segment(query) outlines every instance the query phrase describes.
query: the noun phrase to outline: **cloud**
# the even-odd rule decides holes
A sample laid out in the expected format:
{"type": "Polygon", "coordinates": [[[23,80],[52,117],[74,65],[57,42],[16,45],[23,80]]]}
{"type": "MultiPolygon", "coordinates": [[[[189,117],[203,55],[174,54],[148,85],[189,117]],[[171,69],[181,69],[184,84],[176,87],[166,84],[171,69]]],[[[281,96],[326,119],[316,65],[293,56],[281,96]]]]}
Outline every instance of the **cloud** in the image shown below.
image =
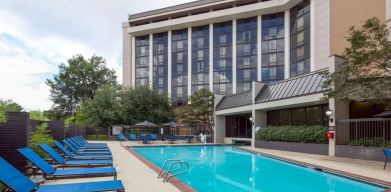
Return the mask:
{"type": "Polygon", "coordinates": [[[52,103],[49,99],[49,89],[45,83],[46,78],[51,78],[53,73],[57,73],[57,66],[76,54],[82,54],[88,58],[94,54],[105,57],[107,66],[117,72],[119,82],[121,82],[122,76],[122,23],[126,21],[128,14],[136,13],[182,3],[190,0],[148,0],[148,4],[143,0],[98,0],[94,1],[84,0],[77,1],[59,0],[54,1],[50,0],[1,0],[0,6],[0,99],[12,99],[20,104],[28,110],[45,110],[50,108],[52,103]]]}

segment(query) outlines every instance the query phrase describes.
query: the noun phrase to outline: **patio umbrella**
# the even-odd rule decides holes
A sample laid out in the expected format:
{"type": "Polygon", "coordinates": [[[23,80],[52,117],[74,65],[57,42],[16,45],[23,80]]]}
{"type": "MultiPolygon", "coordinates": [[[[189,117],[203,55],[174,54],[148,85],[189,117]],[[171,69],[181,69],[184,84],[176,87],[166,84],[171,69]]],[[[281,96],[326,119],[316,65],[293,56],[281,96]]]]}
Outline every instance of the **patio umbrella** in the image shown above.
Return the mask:
{"type": "MultiPolygon", "coordinates": [[[[155,124],[148,121],[144,121],[139,123],[138,123],[134,125],[134,127],[145,128],[143,129],[150,128],[157,128],[159,127],[155,124]]],[[[151,130],[150,131],[151,133],[151,130]]]]}
{"type": "Polygon", "coordinates": [[[175,128],[179,126],[180,125],[174,122],[168,122],[170,123],[166,123],[162,125],[165,126],[170,127],[170,131],[172,134],[172,130],[171,132],[172,128],[175,128]]]}

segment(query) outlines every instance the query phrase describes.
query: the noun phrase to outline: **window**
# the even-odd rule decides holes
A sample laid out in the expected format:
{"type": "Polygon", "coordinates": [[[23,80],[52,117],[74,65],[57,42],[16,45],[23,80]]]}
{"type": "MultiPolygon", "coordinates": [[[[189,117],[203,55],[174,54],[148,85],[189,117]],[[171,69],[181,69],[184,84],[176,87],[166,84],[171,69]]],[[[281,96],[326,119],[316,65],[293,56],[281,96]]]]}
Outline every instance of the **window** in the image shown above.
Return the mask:
{"type": "Polygon", "coordinates": [[[183,64],[178,64],[177,67],[177,72],[178,74],[182,74],[183,72],[183,64]]]}
{"type": "Polygon", "coordinates": [[[220,47],[220,56],[222,57],[226,57],[226,47],[220,47]]]}
{"type": "Polygon", "coordinates": [[[244,44],[243,47],[243,52],[245,55],[249,55],[251,53],[251,49],[250,44],[244,44]]]}
{"type": "Polygon", "coordinates": [[[159,53],[163,53],[164,51],[164,46],[165,45],[161,44],[156,45],[158,46],[157,52],[159,53]]]}
{"type": "Polygon", "coordinates": [[[204,46],[204,38],[200,37],[202,38],[197,38],[197,42],[198,48],[203,48],[204,46]]]}
{"type": "Polygon", "coordinates": [[[271,80],[274,80],[278,78],[276,78],[277,76],[277,68],[273,67],[275,68],[270,68],[269,75],[271,80]]]}
{"type": "Polygon", "coordinates": [[[297,30],[299,31],[303,29],[304,27],[304,17],[303,16],[297,19],[297,30]]]}
{"type": "Polygon", "coordinates": [[[219,62],[220,69],[225,69],[226,67],[226,59],[221,59],[219,62]]]}
{"type": "Polygon", "coordinates": [[[178,85],[182,85],[183,81],[183,76],[181,75],[177,77],[177,83],[178,85]]]}
{"type": "Polygon", "coordinates": [[[247,82],[243,84],[243,88],[244,90],[242,91],[247,91],[251,89],[251,83],[247,82]]]}
{"type": "Polygon", "coordinates": [[[227,78],[226,75],[226,73],[224,72],[220,72],[219,74],[219,78],[220,82],[225,82],[227,78]]]}
{"type": "Polygon", "coordinates": [[[277,56],[276,54],[270,54],[269,57],[269,61],[270,65],[274,66],[275,64],[276,66],[277,56]]]}
{"type": "Polygon", "coordinates": [[[251,71],[249,70],[243,70],[244,74],[243,73],[244,79],[245,80],[249,80],[251,77],[251,71]]]}
{"type": "Polygon", "coordinates": [[[203,71],[203,62],[197,62],[197,71],[203,71]]]}
{"type": "Polygon", "coordinates": [[[242,41],[245,42],[249,42],[251,39],[251,31],[245,31],[243,32],[242,33],[242,41]]]}
{"type": "Polygon", "coordinates": [[[249,57],[244,57],[243,60],[243,68],[247,68],[251,66],[251,58],[249,57]]]}
{"type": "Polygon", "coordinates": [[[141,46],[140,49],[140,53],[141,55],[145,55],[146,53],[146,47],[145,46],[141,46]]]}
{"type": "Polygon", "coordinates": [[[297,63],[297,74],[299,75],[304,73],[304,61],[301,61],[297,63]]]}
{"type": "Polygon", "coordinates": [[[158,81],[159,86],[162,86],[164,84],[164,80],[161,76],[160,78],[159,76],[158,81]]]}
{"type": "Polygon", "coordinates": [[[270,40],[269,43],[269,50],[270,52],[278,50],[277,49],[277,40],[270,40]]]}
{"type": "Polygon", "coordinates": [[[143,36],[137,37],[135,39],[135,82],[136,86],[141,85],[145,85],[149,83],[149,50],[149,35],[145,36],[143,36]]]}
{"type": "Polygon", "coordinates": [[[183,41],[177,41],[177,48],[178,50],[182,50],[183,48],[183,41]]]}
{"type": "Polygon", "coordinates": [[[177,90],[177,95],[178,97],[182,97],[183,91],[182,87],[178,87],[177,90]]]}
{"type": "Polygon", "coordinates": [[[198,61],[205,59],[204,58],[204,51],[202,50],[198,50],[197,53],[197,57],[198,61]]]}
{"type": "Polygon", "coordinates": [[[277,27],[270,27],[269,30],[269,37],[271,38],[277,35],[277,27]]]}
{"type": "Polygon", "coordinates": [[[159,66],[158,68],[157,66],[158,72],[159,76],[160,75],[164,73],[164,67],[159,66]]]}
{"type": "Polygon", "coordinates": [[[177,53],[177,61],[178,63],[182,63],[183,61],[183,54],[184,53],[181,52],[177,53]]]}
{"type": "Polygon", "coordinates": [[[304,47],[303,46],[298,48],[297,49],[297,59],[300,59],[304,57],[304,47]]]}
{"type": "Polygon", "coordinates": [[[226,93],[226,84],[220,84],[220,88],[219,86],[220,90],[221,93],[226,93]]]}
{"type": "Polygon", "coordinates": [[[227,40],[227,35],[225,34],[223,34],[219,36],[219,43],[222,44],[226,44],[227,40]]]}
{"type": "Polygon", "coordinates": [[[300,45],[304,43],[304,32],[301,32],[297,34],[297,45],[300,45]]]}
{"type": "Polygon", "coordinates": [[[164,56],[163,55],[159,55],[157,56],[158,60],[158,64],[163,64],[164,60],[164,56]]]}
{"type": "Polygon", "coordinates": [[[201,73],[202,74],[198,74],[197,79],[197,81],[202,83],[203,81],[203,74],[201,73]]]}
{"type": "Polygon", "coordinates": [[[146,57],[140,57],[139,60],[139,64],[142,65],[146,65],[146,57]]]}

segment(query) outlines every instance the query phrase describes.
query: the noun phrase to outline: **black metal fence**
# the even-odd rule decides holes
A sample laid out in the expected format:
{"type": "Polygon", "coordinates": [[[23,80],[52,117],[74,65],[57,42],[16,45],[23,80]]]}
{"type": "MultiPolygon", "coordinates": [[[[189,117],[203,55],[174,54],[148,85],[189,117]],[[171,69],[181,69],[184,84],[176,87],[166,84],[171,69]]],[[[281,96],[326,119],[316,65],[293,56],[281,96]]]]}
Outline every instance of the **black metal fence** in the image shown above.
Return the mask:
{"type": "Polygon", "coordinates": [[[74,125],[70,125],[66,131],[65,133],[65,137],[67,138],[75,136],[81,136],[85,137],[86,135],[86,133],[85,128],[76,126],[74,125]]]}
{"type": "Polygon", "coordinates": [[[339,120],[336,124],[336,144],[339,145],[367,146],[374,147],[391,147],[391,118],[369,118],[365,119],[353,119],[339,120]]]}
{"type": "Polygon", "coordinates": [[[52,137],[56,140],[63,140],[65,136],[65,126],[63,121],[45,121],[29,120],[29,132],[31,133],[35,131],[39,125],[43,123],[47,123],[48,125],[48,130],[49,130],[52,137]]]}

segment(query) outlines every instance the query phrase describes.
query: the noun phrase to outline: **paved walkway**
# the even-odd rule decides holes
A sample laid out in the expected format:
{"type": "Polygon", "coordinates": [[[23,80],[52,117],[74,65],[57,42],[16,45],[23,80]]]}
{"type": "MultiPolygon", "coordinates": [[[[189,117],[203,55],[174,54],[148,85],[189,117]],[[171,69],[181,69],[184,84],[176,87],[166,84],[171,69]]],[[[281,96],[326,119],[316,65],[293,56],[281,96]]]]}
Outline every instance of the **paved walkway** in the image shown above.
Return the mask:
{"type": "MultiPolygon", "coordinates": [[[[156,172],[151,169],[122,147],[118,141],[108,141],[108,145],[112,153],[114,166],[117,170],[118,174],[118,179],[122,181],[127,191],[138,192],[175,192],[180,191],[170,183],[163,183],[162,180],[157,178],[156,172]]],[[[55,180],[47,181],[46,184],[53,183],[59,184],[60,183],[69,183],[86,182],[93,181],[112,180],[114,177],[103,177],[99,178],[94,178],[72,179],[66,179],[54,181],[55,180]]],[[[131,144],[137,144],[135,143],[128,143],[131,144]]]]}

